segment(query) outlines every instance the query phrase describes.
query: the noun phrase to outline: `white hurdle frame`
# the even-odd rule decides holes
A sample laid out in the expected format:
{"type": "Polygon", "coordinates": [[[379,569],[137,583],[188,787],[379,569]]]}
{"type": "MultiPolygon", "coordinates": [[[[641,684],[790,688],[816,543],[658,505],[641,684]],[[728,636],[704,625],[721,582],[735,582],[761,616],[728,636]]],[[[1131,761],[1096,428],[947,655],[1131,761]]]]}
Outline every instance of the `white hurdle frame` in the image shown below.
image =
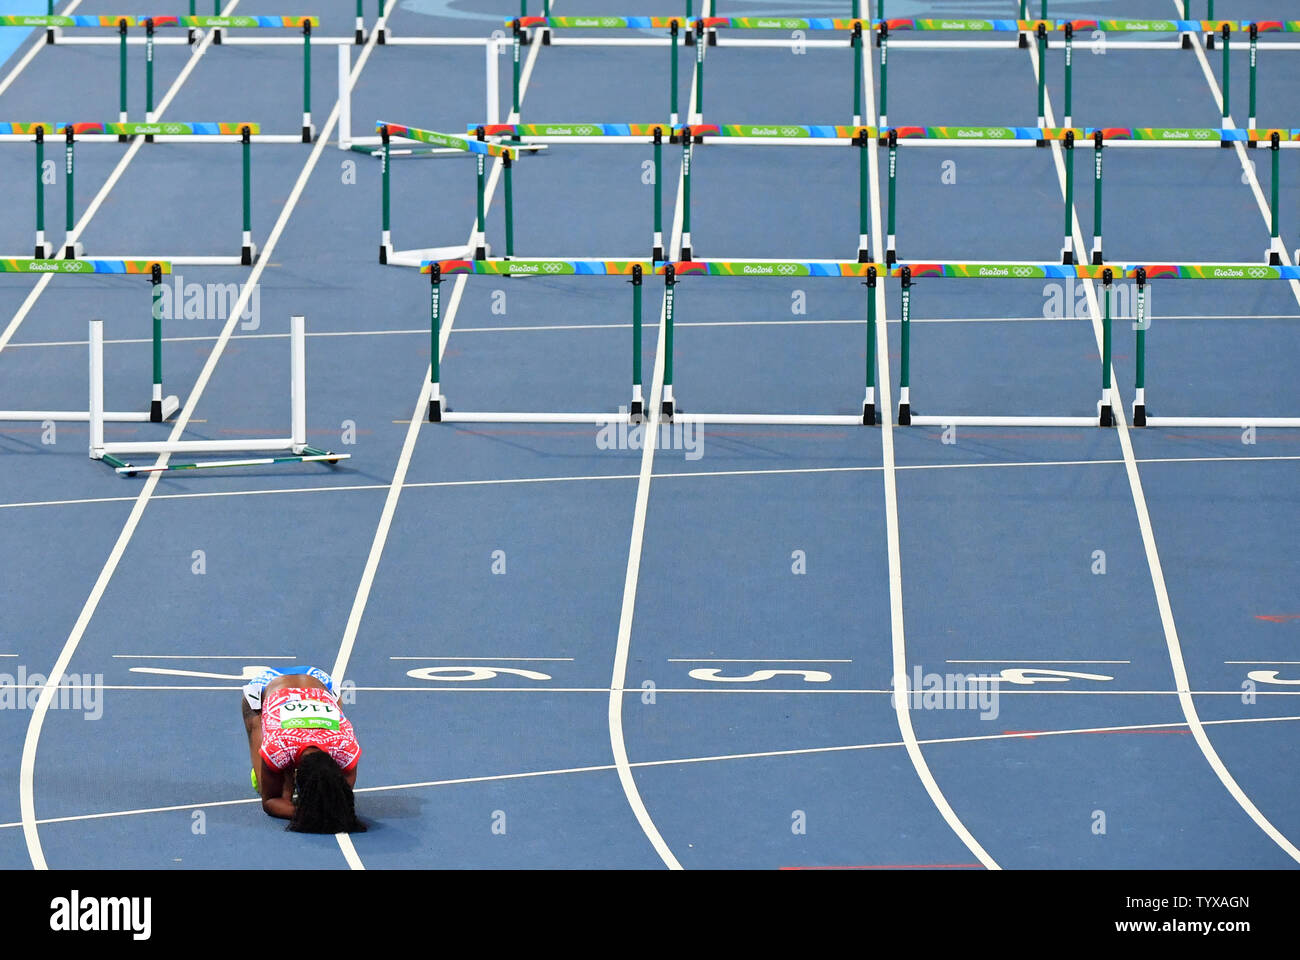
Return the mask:
{"type": "MultiPolygon", "coordinates": [[[[383,140],[377,135],[352,136],[351,111],[353,85],[351,75],[351,51],[349,45],[338,45],[337,61],[339,110],[337,145],[340,150],[351,150],[355,147],[379,147],[383,140]]],[[[504,38],[471,38],[474,45],[483,45],[485,50],[485,101],[487,122],[493,124],[500,123],[500,65],[501,53],[507,42],[504,38]]],[[[440,156],[461,156],[464,152],[459,150],[425,147],[420,149],[421,155],[440,156]]],[[[414,43],[418,41],[430,41],[434,44],[446,45],[446,41],[433,38],[408,38],[400,41],[390,37],[386,43],[414,43]]],[[[390,156],[410,155],[412,149],[390,148],[390,156]]]]}
{"type": "MultiPolygon", "coordinates": [[[[289,437],[243,440],[177,440],[106,442],[104,438],[104,424],[107,419],[104,407],[103,320],[95,319],[89,320],[89,388],[90,458],[95,460],[116,459],[115,455],[144,454],[260,452],[276,452],[303,455],[309,452],[306,436],[305,317],[292,315],[290,323],[291,357],[291,431],[289,437]]],[[[347,454],[332,454],[330,459],[345,459],[347,454]]],[[[129,464],[124,464],[119,470],[128,473],[129,464]]],[[[149,467],[140,467],[142,473],[149,467]]]]}

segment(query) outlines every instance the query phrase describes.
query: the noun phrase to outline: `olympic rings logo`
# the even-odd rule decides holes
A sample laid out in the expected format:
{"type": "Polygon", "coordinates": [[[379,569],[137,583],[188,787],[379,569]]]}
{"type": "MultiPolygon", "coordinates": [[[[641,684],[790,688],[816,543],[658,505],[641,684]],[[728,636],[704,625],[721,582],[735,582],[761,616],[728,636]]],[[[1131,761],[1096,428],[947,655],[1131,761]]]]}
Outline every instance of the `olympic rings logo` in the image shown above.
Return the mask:
{"type": "Polygon", "coordinates": [[[1033,276],[1033,268],[1026,266],[1017,266],[1012,268],[1011,272],[1012,276],[1020,278],[1025,278],[1033,276]]]}
{"type": "Polygon", "coordinates": [[[1270,276],[1270,271],[1265,268],[1259,267],[1248,268],[1247,274],[1250,278],[1254,278],[1258,279],[1265,278],[1270,276]]]}
{"type": "Polygon", "coordinates": [[[84,272],[89,266],[85,261],[79,260],[73,260],[68,262],[67,260],[65,270],[68,272],[84,272]]]}
{"type": "Polygon", "coordinates": [[[599,131],[593,126],[585,125],[574,126],[574,134],[578,136],[587,136],[594,135],[599,131]]]}
{"type": "Polygon", "coordinates": [[[1210,139],[1213,133],[1211,130],[1205,129],[1197,129],[1193,135],[1195,139],[1202,140],[1210,139]]]}
{"type": "Polygon", "coordinates": [[[563,269],[563,265],[558,262],[547,262],[543,264],[542,271],[553,274],[561,272],[563,269]]]}
{"type": "Polygon", "coordinates": [[[166,134],[183,134],[185,130],[185,126],[183,124],[173,123],[163,124],[162,130],[166,134]]]}
{"type": "Polygon", "coordinates": [[[601,25],[605,27],[618,27],[621,23],[621,19],[614,17],[605,17],[601,19],[601,25]]]}
{"type": "Polygon", "coordinates": [[[784,137],[798,137],[803,136],[805,132],[803,128],[791,126],[781,127],[780,135],[784,137]]]}
{"type": "Polygon", "coordinates": [[[777,265],[776,272],[783,275],[793,275],[797,273],[797,268],[795,264],[787,263],[777,265]]]}

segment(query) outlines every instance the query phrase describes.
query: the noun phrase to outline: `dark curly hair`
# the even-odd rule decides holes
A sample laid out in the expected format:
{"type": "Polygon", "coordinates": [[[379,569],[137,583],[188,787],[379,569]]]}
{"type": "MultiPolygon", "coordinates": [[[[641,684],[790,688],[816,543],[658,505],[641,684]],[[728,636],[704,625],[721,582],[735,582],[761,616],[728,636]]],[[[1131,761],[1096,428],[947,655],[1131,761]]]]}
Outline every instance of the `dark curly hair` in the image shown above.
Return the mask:
{"type": "Polygon", "coordinates": [[[297,798],[294,814],[286,829],[290,831],[329,834],[344,832],[364,832],[367,827],[356,817],[353,791],[342,770],[329,754],[320,750],[310,750],[301,757],[295,772],[295,784],[297,798]]]}

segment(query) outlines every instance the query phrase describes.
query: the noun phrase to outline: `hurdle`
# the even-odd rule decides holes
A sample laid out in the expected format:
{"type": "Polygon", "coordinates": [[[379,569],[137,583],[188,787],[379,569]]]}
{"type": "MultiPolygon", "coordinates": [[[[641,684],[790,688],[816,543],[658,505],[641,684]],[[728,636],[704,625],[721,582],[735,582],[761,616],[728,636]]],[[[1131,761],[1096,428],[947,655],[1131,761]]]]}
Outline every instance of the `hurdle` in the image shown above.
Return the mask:
{"type": "Polygon", "coordinates": [[[1134,279],[1137,285],[1135,335],[1136,358],[1135,367],[1135,394],[1133,406],[1133,421],[1135,426],[1172,427],[1263,427],[1300,428],[1300,417],[1202,416],[1152,416],[1147,413],[1146,382],[1147,336],[1150,326],[1145,307],[1147,283],[1157,279],[1203,280],[1300,280],[1300,267],[1287,265],[1267,266],[1252,264],[1149,264],[1125,266],[1125,276],[1134,279]]]}
{"type": "Polygon", "coordinates": [[[1150,148],[1208,148],[1231,147],[1234,143],[1269,144],[1273,152],[1273,193],[1271,203],[1271,239],[1263,259],[1274,265],[1280,264],[1282,248],[1279,236],[1279,150],[1300,148],[1300,129],[1191,128],[1063,127],[894,127],[880,130],[888,149],[887,178],[887,234],[886,263],[897,262],[897,150],[901,146],[996,147],[1026,147],[1060,141],[1065,149],[1065,173],[1064,224],[1061,264],[1073,263],[1072,214],[1075,175],[1074,150],[1091,146],[1095,153],[1093,169],[1094,233],[1090,259],[1095,266],[1103,262],[1102,230],[1104,169],[1103,152],[1108,147],[1150,148]]]}
{"type": "MultiPolygon", "coordinates": [[[[168,420],[179,408],[179,399],[173,395],[164,397],[162,382],[162,340],[160,300],[162,276],[171,273],[171,264],[165,261],[64,260],[45,259],[0,259],[0,273],[102,275],[106,274],[140,276],[149,275],[152,289],[152,392],[148,411],[106,412],[101,405],[97,415],[104,422],[162,422],[168,420]]],[[[89,410],[0,410],[0,421],[89,421],[93,413],[89,410]]]]}
{"type": "Polygon", "coordinates": [[[499,157],[503,165],[504,204],[506,257],[513,255],[513,197],[512,168],[517,155],[517,149],[486,141],[482,136],[474,139],[396,124],[382,122],[375,124],[381,139],[381,236],[379,263],[422,267],[430,260],[454,260],[466,255],[472,246],[476,260],[487,256],[486,229],[486,157],[499,157]],[[391,240],[391,165],[390,148],[393,137],[415,142],[427,143],[458,152],[474,154],[476,159],[477,195],[477,211],[474,234],[469,246],[464,245],[399,251],[394,249],[391,240]]]}
{"type": "Polygon", "coordinates": [[[890,276],[900,279],[900,372],[897,423],[901,426],[919,425],[940,426],[997,426],[1044,427],[1113,426],[1111,370],[1111,326],[1110,283],[1121,274],[1120,268],[1105,266],[1010,263],[902,263],[890,267],[890,276]],[[992,279],[1100,279],[1106,287],[1101,364],[1101,396],[1094,414],[1089,416],[919,415],[912,410],[910,388],[912,287],[917,277],[992,279]]]}
{"type": "Polygon", "coordinates": [[[45,236],[44,182],[42,176],[46,134],[64,133],[65,223],[64,259],[75,260],[84,257],[84,247],[78,237],[74,196],[75,170],[75,145],[77,141],[111,141],[143,135],[147,142],[189,143],[221,141],[241,144],[242,169],[242,218],[241,251],[239,256],[168,256],[104,255],[101,259],[125,261],[165,260],[175,264],[210,265],[251,265],[258,254],[251,232],[251,141],[259,126],[253,123],[142,123],[138,122],[76,123],[35,122],[31,123],[0,123],[0,142],[34,142],[36,159],[35,195],[36,199],[36,259],[49,258],[53,248],[45,236]]]}
{"type": "Polygon", "coordinates": [[[182,470],[276,464],[292,462],[326,462],[331,464],[350,458],[350,454],[337,454],[307,445],[306,437],[305,318],[293,315],[290,322],[291,356],[291,419],[290,436],[270,439],[226,440],[182,440],[105,442],[103,426],[107,418],[104,410],[103,320],[89,320],[89,354],[90,458],[108,463],[119,475],[133,476],[142,473],[182,470]],[[160,455],[178,453],[229,453],[234,452],[260,452],[282,454],[276,457],[173,464],[133,465],[121,457],[133,454],[160,455]]]}
{"type": "Polygon", "coordinates": [[[875,127],[815,125],[691,124],[676,128],[675,133],[683,148],[683,228],[681,255],[683,260],[694,260],[691,212],[691,164],[694,146],[707,142],[720,145],[785,146],[852,146],[859,157],[858,196],[859,229],[857,252],[858,261],[864,263],[870,260],[868,239],[870,213],[868,148],[879,132],[875,127]]]}
{"type": "Polygon", "coordinates": [[[1116,264],[1088,265],[965,263],[903,263],[890,268],[890,276],[901,279],[899,426],[1115,426],[1111,373],[1112,345],[1112,290],[1115,280],[1126,279],[1136,282],[1135,334],[1136,338],[1135,394],[1133,409],[1133,426],[1195,427],[1252,425],[1268,427],[1300,427],[1300,417],[1151,417],[1146,412],[1146,338],[1149,326],[1146,310],[1146,285],[1153,279],[1246,280],[1300,280],[1300,267],[1251,264],[1116,264]],[[1103,282],[1101,374],[1102,391],[1095,416],[1017,416],[917,415],[912,409],[910,390],[911,350],[911,288],[916,277],[983,279],[1073,279],[1103,282]]]}
{"type": "Polygon", "coordinates": [[[642,378],[642,290],[645,277],[655,266],[651,261],[564,260],[458,260],[428,261],[420,266],[421,272],[429,275],[431,284],[430,307],[431,354],[428,411],[428,422],[521,423],[641,423],[645,414],[642,378]],[[441,333],[441,285],[446,276],[468,274],[502,276],[627,276],[632,287],[632,386],[630,407],[617,413],[597,412],[562,413],[504,412],[472,412],[451,410],[441,387],[440,339],[441,333]]]}
{"type": "MultiPolygon", "coordinates": [[[[297,29],[301,31],[303,56],[302,89],[302,126],[298,135],[259,135],[260,142],[292,142],[311,143],[315,137],[315,127],[312,120],[311,93],[311,57],[313,30],[320,25],[319,17],[302,15],[286,16],[160,16],[140,18],[146,30],[146,118],[147,122],[155,121],[153,90],[153,45],[156,41],[154,34],[158,28],[183,27],[188,29],[191,43],[196,29],[211,29],[214,45],[257,42],[266,43],[269,38],[246,38],[233,35],[223,37],[222,29],[297,29]]],[[[125,59],[122,68],[123,76],[122,85],[125,90],[125,59]]],[[[121,110],[126,111],[125,99],[121,110]]]]}
{"type": "Polygon", "coordinates": [[[654,271],[665,279],[664,381],[659,416],[661,421],[704,424],[830,425],[873,425],[877,424],[875,399],[876,355],[876,286],[888,270],[884,265],[854,261],[684,260],[657,264],[654,271]],[[858,277],[867,290],[865,385],[860,414],[684,413],[678,409],[674,391],[674,357],[675,289],[682,277],[761,277],[789,279],[858,277]]]}

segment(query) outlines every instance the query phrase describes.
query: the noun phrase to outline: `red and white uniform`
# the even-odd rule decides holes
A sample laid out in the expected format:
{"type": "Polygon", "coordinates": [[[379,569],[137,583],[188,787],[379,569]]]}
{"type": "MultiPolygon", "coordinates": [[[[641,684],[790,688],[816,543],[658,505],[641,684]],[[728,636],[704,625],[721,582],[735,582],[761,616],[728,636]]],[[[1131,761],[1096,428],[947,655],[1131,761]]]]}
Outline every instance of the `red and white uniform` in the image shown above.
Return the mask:
{"type": "Polygon", "coordinates": [[[356,765],[361,753],[351,722],[342,715],[337,698],[332,692],[323,689],[286,687],[272,691],[262,702],[262,743],[259,754],[272,767],[280,771],[295,765],[303,751],[310,747],[316,747],[329,754],[342,769],[347,770],[356,765]]]}

